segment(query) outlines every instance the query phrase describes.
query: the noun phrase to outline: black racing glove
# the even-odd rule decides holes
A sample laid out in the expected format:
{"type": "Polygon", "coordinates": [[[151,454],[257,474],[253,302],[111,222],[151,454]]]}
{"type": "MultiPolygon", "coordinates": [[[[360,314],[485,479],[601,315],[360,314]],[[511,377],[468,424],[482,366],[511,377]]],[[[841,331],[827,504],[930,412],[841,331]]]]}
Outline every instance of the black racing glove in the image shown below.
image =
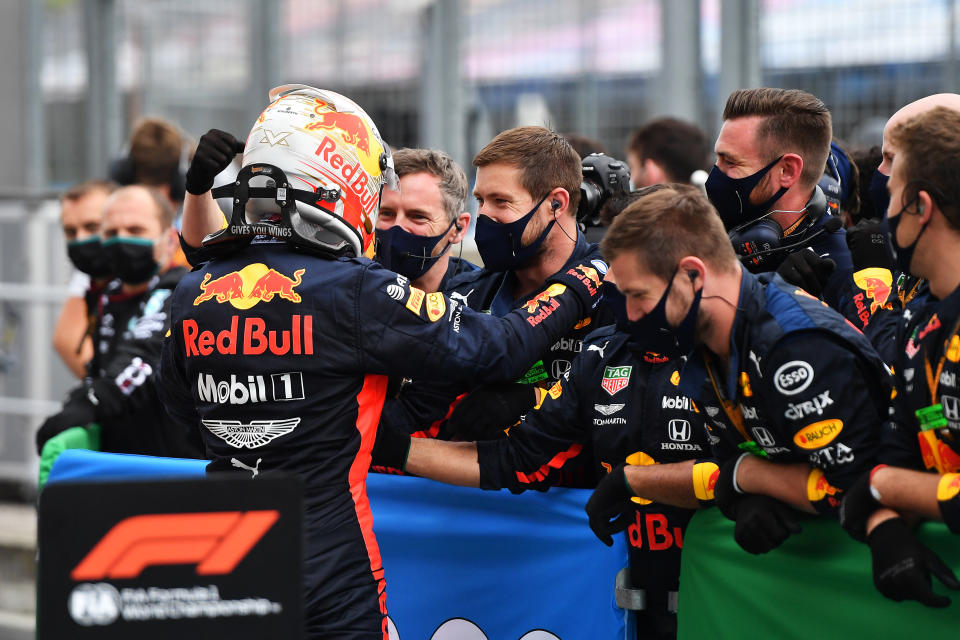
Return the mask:
{"type": "Polygon", "coordinates": [[[947,587],[955,590],[960,589],[960,584],[951,569],[932,551],[917,540],[914,534],[901,518],[893,518],[878,524],[867,537],[867,543],[870,547],[873,560],[873,576],[875,587],[886,597],[895,601],[914,600],[931,607],[947,607],[951,601],[948,597],[932,592],[931,574],[935,576],[947,587]]]}
{"type": "Polygon", "coordinates": [[[191,163],[187,171],[185,181],[185,187],[188,192],[195,195],[200,195],[208,191],[212,188],[216,176],[229,166],[236,154],[244,152],[244,142],[237,139],[229,133],[216,129],[211,129],[201,137],[191,163]]]}
{"type": "Polygon", "coordinates": [[[36,447],[38,455],[42,452],[44,444],[51,438],[68,429],[77,426],[84,426],[97,420],[97,412],[96,407],[88,397],[86,388],[82,386],[71,391],[60,412],[47,418],[36,433],[36,447]]]}
{"type": "Polygon", "coordinates": [[[832,259],[819,257],[812,249],[802,249],[789,254],[777,270],[778,274],[787,282],[800,287],[815,297],[819,297],[836,267],[836,263],[832,259]]]}
{"type": "Polygon", "coordinates": [[[846,239],[855,272],[871,267],[876,267],[894,270],[895,266],[887,249],[881,222],[873,219],[864,219],[846,231],[846,239]]]}
{"type": "Polygon", "coordinates": [[[765,553],[781,545],[790,535],[800,533],[801,529],[796,511],[788,505],[768,496],[756,494],[746,494],[737,505],[737,515],[734,536],[736,542],[746,551],[753,554],[765,553]]]}
{"type": "Polygon", "coordinates": [[[714,489],[714,502],[724,516],[731,520],[736,522],[737,507],[739,503],[746,495],[737,491],[734,487],[734,474],[737,462],[741,456],[747,454],[740,454],[725,461],[720,467],[714,489]]]}
{"type": "Polygon", "coordinates": [[[715,503],[726,518],[736,522],[734,534],[735,541],[747,552],[755,554],[765,553],[777,547],[791,535],[800,532],[800,527],[796,512],[788,505],[768,496],[737,492],[733,483],[737,460],[742,456],[737,456],[727,460],[720,468],[714,491],[715,503]]]}
{"type": "Polygon", "coordinates": [[[411,444],[411,436],[387,425],[382,424],[377,427],[377,434],[372,452],[371,469],[376,472],[385,473],[401,474],[405,473],[405,467],[411,444]]]}
{"type": "Polygon", "coordinates": [[[590,527],[598,538],[607,546],[613,546],[612,535],[624,530],[630,523],[630,514],[633,510],[630,498],[635,497],[627,482],[625,475],[625,463],[615,468],[598,483],[585,507],[589,520],[590,527]]]}
{"type": "Polygon", "coordinates": [[[513,425],[528,411],[535,405],[537,396],[534,385],[515,383],[507,383],[483,386],[469,393],[454,409],[447,422],[447,426],[453,436],[464,441],[476,441],[503,437],[505,429],[513,425]]]}
{"type": "Polygon", "coordinates": [[[860,542],[866,542],[866,527],[867,521],[872,514],[882,506],[874,497],[870,490],[870,477],[872,472],[867,472],[855,481],[843,494],[839,510],[839,517],[841,525],[852,538],[860,542]]]}

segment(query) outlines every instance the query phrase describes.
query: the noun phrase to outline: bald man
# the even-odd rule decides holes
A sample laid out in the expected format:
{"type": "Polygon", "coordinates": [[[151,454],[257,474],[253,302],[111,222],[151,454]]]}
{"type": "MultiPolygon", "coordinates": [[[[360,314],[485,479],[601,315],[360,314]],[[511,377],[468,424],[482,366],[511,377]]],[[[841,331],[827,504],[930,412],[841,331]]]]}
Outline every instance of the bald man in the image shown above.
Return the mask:
{"type": "MultiPolygon", "coordinates": [[[[882,357],[889,363],[896,357],[895,334],[903,308],[917,298],[921,306],[928,292],[927,282],[891,262],[892,255],[886,230],[883,224],[876,220],[865,220],[847,232],[847,240],[854,265],[854,277],[848,295],[842,296],[840,309],[844,316],[865,333],[882,357]]],[[[960,112],[960,94],[943,93],[924,97],[901,108],[891,116],[884,127],[882,153],[882,161],[872,177],[870,193],[880,219],[886,216],[888,208],[892,206],[895,214],[904,203],[891,202],[887,187],[893,163],[899,151],[897,143],[892,134],[895,129],[912,118],[940,107],[960,112]]]]}
{"type": "Polygon", "coordinates": [[[894,380],[891,420],[879,457],[882,463],[860,478],[844,498],[840,520],[853,538],[869,543],[873,556],[874,582],[881,593],[894,600],[914,599],[929,606],[946,607],[950,599],[931,590],[931,575],[951,589],[960,589],[954,573],[929,549],[917,541],[903,516],[920,516],[944,521],[953,533],[960,533],[960,314],[960,186],[955,173],[960,160],[960,96],[940,93],[909,105],[893,116],[885,129],[882,170],[888,171],[887,240],[891,246],[897,271],[926,281],[926,292],[913,299],[895,323],[894,380]]]}
{"type": "Polygon", "coordinates": [[[157,397],[155,382],[163,339],[168,323],[170,293],[187,270],[171,267],[178,236],[172,226],[174,213],[168,199],[154,189],[142,186],[130,186],[116,190],[105,202],[101,231],[102,245],[114,279],[98,300],[101,312],[93,331],[94,351],[84,383],[73,389],[60,412],[48,418],[37,432],[37,452],[41,453],[46,441],[69,428],[97,423],[101,431],[101,450],[113,452],[182,457],[200,457],[199,435],[177,426],[166,414],[157,397]]]}

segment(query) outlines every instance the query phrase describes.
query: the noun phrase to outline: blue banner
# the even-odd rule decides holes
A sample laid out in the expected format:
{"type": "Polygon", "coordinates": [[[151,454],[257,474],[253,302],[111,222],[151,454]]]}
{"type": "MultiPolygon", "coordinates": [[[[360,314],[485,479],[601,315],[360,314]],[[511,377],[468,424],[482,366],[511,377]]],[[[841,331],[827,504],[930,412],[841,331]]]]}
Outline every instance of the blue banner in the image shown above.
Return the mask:
{"type": "MultiPolygon", "coordinates": [[[[546,493],[530,492],[522,495],[448,486],[419,478],[370,474],[367,484],[376,534],[385,567],[392,640],[571,640],[583,638],[613,639],[625,637],[625,613],[614,605],[613,588],[617,571],[628,563],[624,536],[616,536],[614,548],[608,549],[591,534],[583,507],[590,494],[588,490],[554,489],[546,493]]],[[[120,479],[203,475],[206,462],[68,450],[55,462],[48,482],[113,478],[120,479]]]]}
{"type": "Polygon", "coordinates": [[[597,540],[588,526],[584,505],[590,494],[587,490],[553,489],[546,493],[530,492],[520,495],[449,486],[419,478],[371,475],[368,480],[368,493],[386,574],[388,610],[400,640],[539,640],[624,637],[624,612],[614,607],[613,590],[616,572],[628,563],[623,536],[617,536],[612,550],[597,540]]]}

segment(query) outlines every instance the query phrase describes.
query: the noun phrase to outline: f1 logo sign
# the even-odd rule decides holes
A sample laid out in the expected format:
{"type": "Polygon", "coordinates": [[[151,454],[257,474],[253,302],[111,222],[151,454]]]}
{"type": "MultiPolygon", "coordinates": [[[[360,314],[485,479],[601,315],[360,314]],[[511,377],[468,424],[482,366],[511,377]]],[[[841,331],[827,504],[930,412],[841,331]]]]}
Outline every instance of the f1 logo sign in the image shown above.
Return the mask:
{"type": "Polygon", "coordinates": [[[691,436],[691,427],[689,421],[681,419],[672,419],[668,425],[668,432],[671,440],[679,442],[685,442],[689,440],[691,436]]]}
{"type": "Polygon", "coordinates": [[[229,574],[280,517],[276,510],[157,514],[132,516],[115,525],[70,573],[74,581],[93,581],[107,578],[120,579],[136,578],[146,567],[159,565],[196,564],[197,575],[229,574]]]}

